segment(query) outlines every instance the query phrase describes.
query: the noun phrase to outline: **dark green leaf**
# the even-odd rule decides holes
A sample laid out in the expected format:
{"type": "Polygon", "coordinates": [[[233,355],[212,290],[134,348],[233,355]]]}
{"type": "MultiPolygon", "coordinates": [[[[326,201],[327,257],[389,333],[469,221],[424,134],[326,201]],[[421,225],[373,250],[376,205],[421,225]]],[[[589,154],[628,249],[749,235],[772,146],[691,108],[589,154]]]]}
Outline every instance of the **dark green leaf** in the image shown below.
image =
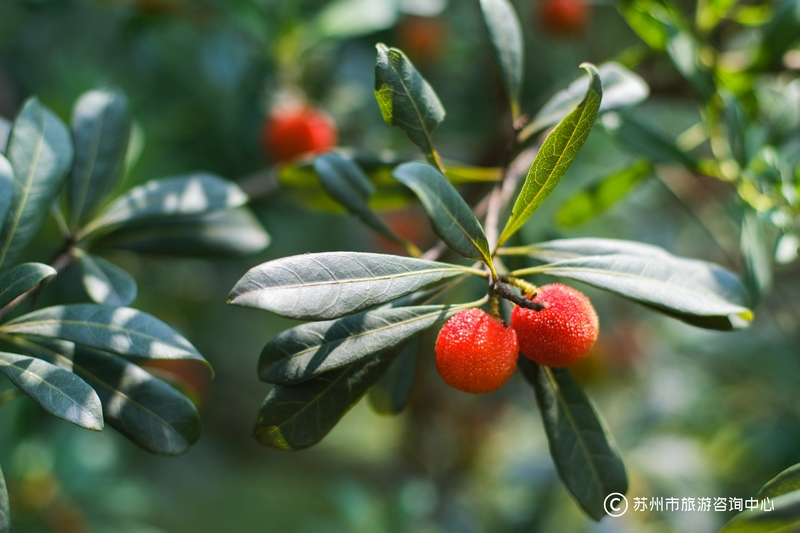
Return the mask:
{"type": "Polygon", "coordinates": [[[651,173],[653,166],[648,160],[638,160],[623,168],[616,170],[604,177],[598,182],[583,190],[565,202],[556,214],[556,223],[564,227],[569,227],[579,225],[588,221],[607,210],[623,197],[635,186],[651,173]]]}
{"type": "Polygon", "coordinates": [[[525,377],[533,386],[540,409],[552,456],[561,479],[575,500],[590,517],[597,521],[605,516],[604,500],[610,493],[627,493],[628,481],[624,464],[609,432],[589,399],[567,369],[542,367],[520,355],[518,366],[525,377]]]}
{"type": "Polygon", "coordinates": [[[205,362],[202,356],[189,341],[167,325],[151,315],[131,308],[110,306],[95,304],[73,304],[44,308],[19,317],[0,326],[0,334],[59,339],[127,356],[155,359],[195,359],[205,362]]]}
{"type": "Polygon", "coordinates": [[[236,184],[212,174],[198,173],[184,176],[154,180],[129,190],[110,205],[95,219],[88,224],[83,233],[87,234],[102,228],[146,220],[152,222],[167,223],[171,218],[200,214],[242,206],[247,201],[247,197],[236,184]]]}
{"type": "Polygon", "coordinates": [[[75,159],[67,191],[71,226],[75,229],[92,212],[94,207],[110,193],[121,177],[132,125],[125,96],[119,92],[106,90],[96,90],[84,94],[77,102],[73,111],[71,125],[75,148],[75,159]]]}
{"type": "Polygon", "coordinates": [[[154,377],[140,367],[114,355],[82,347],[75,347],[73,371],[95,388],[102,402],[105,419],[108,423],[144,449],[162,455],[177,455],[185,452],[200,438],[201,426],[200,417],[193,403],[170,385],[154,377]]]}
{"type": "Polygon", "coordinates": [[[10,511],[8,495],[5,481],[2,469],[0,469],[0,533],[10,533],[10,511]]]}
{"type": "Polygon", "coordinates": [[[39,404],[46,412],[85,428],[100,431],[103,427],[103,418],[100,400],[93,389],[73,373],[40,359],[0,351],[0,371],[4,374],[19,388],[39,404]]]}
{"type": "Polygon", "coordinates": [[[270,238],[257,218],[246,207],[228,210],[222,210],[195,216],[176,217],[170,220],[148,221],[127,225],[112,232],[92,244],[93,249],[111,248],[151,254],[208,257],[224,257],[249,255],[262,250],[269,244],[270,238]]]}
{"type": "Polygon", "coordinates": [[[0,232],[0,270],[8,270],[39,229],[61,188],[72,162],[73,150],[69,130],[53,113],[39,103],[38,99],[32,98],[26,102],[16,120],[9,139],[7,156],[13,170],[14,180],[14,190],[4,224],[0,232]]]}
{"type": "Polygon", "coordinates": [[[508,95],[511,107],[512,119],[516,121],[519,117],[520,111],[519,101],[523,77],[524,55],[524,46],[521,25],[512,5],[506,0],[481,0],[480,3],[486,28],[489,34],[494,53],[503,74],[503,79],[508,95]]]}
{"type": "Polygon", "coordinates": [[[260,357],[258,370],[260,379],[271,383],[289,385],[301,382],[333,369],[349,365],[394,348],[410,337],[470,305],[459,306],[439,305],[404,307],[387,307],[352,315],[333,321],[308,323],[284,331],[267,343],[260,357]]]}
{"type": "Polygon", "coordinates": [[[764,28],[761,44],[756,57],[755,64],[756,68],[767,68],[780,61],[784,54],[800,37],[800,0],[782,0],[776,4],[772,17],[764,28]]]}
{"type": "Polygon", "coordinates": [[[422,149],[423,153],[435,164],[438,160],[431,138],[431,133],[444,119],[445,111],[435,92],[404,54],[400,50],[378,43],[377,48],[378,52],[375,71],[375,94],[383,117],[386,122],[403,130],[411,141],[422,149]]]}
{"type": "Polygon", "coordinates": [[[0,310],[4,307],[26,292],[33,288],[42,281],[57,274],[56,270],[48,265],[37,263],[25,263],[17,266],[4,274],[0,275],[0,310]]]}
{"type": "Polygon", "coordinates": [[[766,498],[774,499],[779,496],[800,490],[800,463],[783,471],[764,485],[757,495],[757,499],[762,500],[766,498]]]}
{"type": "Polygon", "coordinates": [[[759,302],[773,289],[773,268],[772,263],[773,247],[768,244],[768,240],[757,213],[747,209],[742,220],[740,247],[743,261],[744,279],[750,295],[749,303],[754,306],[759,302]]]}
{"type": "Polygon", "coordinates": [[[486,237],[483,229],[472,211],[460,195],[440,172],[430,165],[420,162],[410,162],[398,166],[393,173],[393,177],[408,187],[417,195],[431,220],[436,234],[451,248],[465,257],[481,261],[491,266],[491,255],[486,237]]]}
{"type": "Polygon", "coordinates": [[[420,336],[417,335],[398,349],[399,354],[388,369],[369,391],[368,398],[372,407],[377,413],[385,415],[396,415],[403,411],[408,403],[412,389],[420,347],[420,336]]]}
{"type": "Polygon", "coordinates": [[[0,229],[1,231],[13,197],[14,187],[15,180],[12,167],[8,160],[0,152],[0,229]]]}
{"type": "Polygon", "coordinates": [[[389,352],[357,363],[330,371],[303,383],[290,386],[276,386],[272,389],[261,407],[254,429],[254,436],[264,445],[287,450],[298,450],[310,447],[320,441],[359,400],[386,370],[397,353],[389,352]]]}
{"type": "Polygon", "coordinates": [[[79,262],[82,272],[82,279],[84,287],[91,299],[98,303],[114,306],[129,306],[137,296],[137,284],[133,277],[124,270],[100,257],[86,253],[79,256],[79,262]]]}
{"type": "Polygon", "coordinates": [[[654,162],[671,162],[678,163],[690,170],[697,170],[699,165],[697,160],[693,155],[678,148],[674,141],[662,133],[628,116],[615,113],[611,113],[604,116],[601,122],[604,129],[611,137],[625,148],[636,154],[646,156],[654,162]]]}
{"type": "MultiPolygon", "coordinates": [[[[599,66],[598,71],[602,83],[603,95],[599,113],[632,106],[646,99],[649,95],[649,86],[642,78],[619,63],[609,62],[599,66]]],[[[557,123],[561,120],[581,102],[587,92],[589,79],[582,77],[570,84],[568,88],[555,94],[540,110],[531,121],[518,135],[519,142],[523,142],[532,136],[557,123]]]]}
{"type": "Polygon", "coordinates": [[[591,78],[588,90],[582,102],[554,128],[542,145],[532,165],[512,210],[512,214],[499,239],[498,245],[502,244],[524,224],[552,191],[561,179],[577,155],[587,138],[598,112],[602,97],[602,84],[596,68],[592,64],[584,63],[581,68],[586,69],[591,78]]]}
{"type": "Polygon", "coordinates": [[[732,519],[721,529],[719,533],[796,533],[800,527],[800,490],[774,498],[769,503],[763,502],[768,506],[763,510],[759,508],[743,512],[737,515],[732,519]]]}
{"type": "Polygon", "coordinates": [[[234,287],[229,296],[229,303],[249,307],[264,309],[286,317],[308,320],[328,320],[364,310],[399,298],[442,280],[470,272],[468,268],[459,266],[398,256],[355,252],[328,252],[287,257],[263,263],[247,272],[234,287]]]}

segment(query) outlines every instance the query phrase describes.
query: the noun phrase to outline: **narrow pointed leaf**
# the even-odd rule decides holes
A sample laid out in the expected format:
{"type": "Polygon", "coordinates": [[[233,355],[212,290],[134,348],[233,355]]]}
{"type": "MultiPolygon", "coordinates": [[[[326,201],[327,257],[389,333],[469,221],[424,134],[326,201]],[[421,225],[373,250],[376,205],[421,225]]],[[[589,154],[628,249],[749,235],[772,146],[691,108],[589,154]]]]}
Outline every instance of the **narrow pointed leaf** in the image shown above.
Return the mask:
{"type": "Polygon", "coordinates": [[[641,122],[627,115],[612,113],[604,116],[601,122],[604,129],[609,135],[623,147],[634,154],[645,156],[654,162],[678,163],[690,170],[698,170],[699,162],[695,156],[679,148],[674,141],[664,134],[641,122]]]}
{"type": "Polygon", "coordinates": [[[410,162],[398,166],[393,173],[393,177],[408,187],[417,195],[431,220],[436,234],[451,248],[465,257],[481,261],[490,266],[491,256],[487,239],[483,229],[472,211],[460,195],[440,172],[430,165],[420,162],[410,162]]]}
{"type": "Polygon", "coordinates": [[[298,450],[310,447],[320,441],[359,400],[386,370],[397,353],[390,352],[347,366],[330,371],[306,382],[290,386],[276,386],[272,389],[261,407],[254,429],[254,436],[264,445],[287,450],[298,450]]]}
{"type": "Polygon", "coordinates": [[[431,137],[433,130],[444,120],[445,111],[434,90],[414,67],[402,51],[378,43],[377,48],[378,53],[375,70],[375,94],[383,117],[386,122],[403,130],[411,141],[418,146],[429,159],[436,160],[435,150],[431,137]]]}
{"type": "Polygon", "coordinates": [[[518,119],[520,112],[520,106],[519,102],[523,76],[524,58],[524,46],[521,26],[515,10],[508,0],[480,0],[484,23],[489,34],[493,50],[503,75],[503,79],[510,102],[513,120],[518,119]]]}
{"type": "Polygon", "coordinates": [[[0,533],[10,533],[10,511],[8,493],[2,469],[0,467],[0,533]]]}
{"type": "Polygon", "coordinates": [[[760,500],[767,498],[773,499],[779,496],[793,492],[800,491],[800,463],[783,471],[774,478],[765,484],[759,492],[756,498],[760,500]]]}
{"type": "Polygon", "coordinates": [[[48,265],[37,263],[25,263],[17,266],[4,274],[0,275],[0,310],[20,296],[33,288],[42,281],[57,274],[56,270],[48,265]]]}
{"type": "Polygon", "coordinates": [[[352,315],[333,321],[308,323],[284,331],[267,343],[260,357],[258,368],[259,378],[267,382],[288,385],[305,381],[330,370],[349,365],[394,348],[410,337],[470,305],[457,306],[441,305],[402,307],[387,307],[352,315]]]}
{"type": "Polygon", "coordinates": [[[399,348],[397,356],[386,371],[369,391],[368,396],[371,406],[377,413],[385,415],[396,415],[403,411],[408,404],[413,384],[420,347],[420,336],[418,335],[399,348]]]}
{"type": "Polygon", "coordinates": [[[79,261],[82,272],[82,281],[87,294],[97,303],[115,306],[129,306],[137,296],[137,284],[133,277],[124,270],[104,259],[87,253],[80,256],[79,261]]]}
{"type": "Polygon", "coordinates": [[[610,493],[627,493],[628,483],[625,467],[610,433],[589,399],[567,369],[542,367],[521,355],[518,364],[525,378],[532,384],[540,409],[552,456],[561,479],[575,500],[590,517],[597,521],[605,516],[604,500],[610,493]]]}
{"type": "Polygon", "coordinates": [[[13,197],[15,179],[11,165],[4,155],[0,154],[0,231],[1,231],[13,197]]]}
{"type": "Polygon", "coordinates": [[[498,245],[502,244],[513,234],[520,229],[557,185],[577,155],[587,138],[598,112],[602,97],[602,85],[596,68],[592,65],[585,63],[581,66],[588,72],[591,78],[588,90],[582,102],[554,128],[542,145],[534,161],[512,210],[512,214],[499,238],[498,245]]]}
{"type": "Polygon", "coordinates": [[[96,390],[102,402],[105,419],[109,424],[144,449],[162,455],[177,455],[185,452],[200,438],[201,426],[200,417],[193,403],[173,387],[151,375],[140,367],[112,354],[76,346],[73,370],[96,390]]]}
{"type": "Polygon", "coordinates": [[[744,270],[744,278],[750,294],[749,304],[754,305],[761,301],[773,288],[773,277],[772,252],[774,248],[768,244],[768,240],[758,216],[755,212],[748,210],[743,217],[740,244],[744,270]]]}
{"type": "Polygon", "coordinates": [[[73,160],[73,149],[69,130],[53,113],[39,103],[38,99],[32,98],[26,102],[14,123],[10,136],[6,155],[13,169],[14,189],[4,224],[0,232],[0,270],[8,270],[41,226],[62,186],[73,160]]]}
{"type": "Polygon", "coordinates": [[[231,304],[264,309],[286,317],[308,320],[327,320],[337,318],[383,304],[412,293],[432,284],[471,271],[465,267],[398,256],[355,252],[331,252],[286,257],[261,264],[248,271],[233,288],[228,300],[231,304]]]}
{"type": "Polygon", "coordinates": [[[0,326],[0,333],[14,335],[60,339],[126,356],[154,359],[195,359],[206,362],[202,356],[190,342],[166,324],[149,314],[128,307],[117,307],[95,304],[73,304],[45,308],[19,317],[0,326]]]}
{"type": "Polygon", "coordinates": [[[800,491],[795,491],[770,500],[770,506],[763,510],[758,508],[740,513],[735,516],[721,529],[719,533],[796,533],[800,527],[800,491]]]}
{"type": "Polygon", "coordinates": [[[576,238],[572,239],[562,239],[547,241],[525,246],[500,249],[498,253],[502,255],[527,255],[540,261],[549,263],[588,256],[609,255],[618,254],[657,258],[670,257],[675,257],[666,250],[654,245],[633,241],[602,238],[576,238]]]}
{"type": "Polygon", "coordinates": [[[132,125],[125,96],[119,92],[106,90],[95,90],[82,95],[76,104],[72,116],[71,126],[75,147],[75,159],[68,185],[67,192],[71,226],[75,229],[111,191],[121,178],[132,125]]]}
{"type": "Polygon", "coordinates": [[[40,359],[0,351],[0,371],[20,389],[40,405],[46,412],[85,428],[100,431],[103,427],[103,418],[100,400],[94,390],[75,374],[40,359]]]}

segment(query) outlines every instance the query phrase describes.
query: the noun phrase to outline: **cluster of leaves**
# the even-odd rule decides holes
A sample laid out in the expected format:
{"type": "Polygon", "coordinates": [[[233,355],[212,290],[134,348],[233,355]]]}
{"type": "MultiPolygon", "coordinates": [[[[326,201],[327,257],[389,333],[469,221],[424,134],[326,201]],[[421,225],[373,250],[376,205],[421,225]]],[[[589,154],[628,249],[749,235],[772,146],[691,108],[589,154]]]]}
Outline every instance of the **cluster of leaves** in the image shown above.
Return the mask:
{"type": "MultiPolygon", "coordinates": [[[[268,244],[268,236],[253,215],[242,206],[248,198],[237,186],[209,173],[155,180],[114,195],[130,161],[131,120],[125,96],[107,90],[85,93],[75,105],[70,128],[35,98],[27,100],[0,145],[0,323],[0,372],[50,414],[85,428],[100,431],[106,422],[140,446],[157,454],[172,455],[183,453],[200,437],[200,419],[194,404],[178,390],[139,367],[136,362],[151,359],[186,359],[209,365],[195,347],[178,332],[151,315],[128,307],[136,297],[137,283],[126,271],[96,254],[110,248],[167,254],[229,255],[255,252],[268,244]],[[18,314],[21,304],[32,302],[48,280],[75,263],[90,303],[67,303],[18,314]],[[18,261],[51,211],[62,229],[63,245],[49,264],[18,261]]],[[[0,478],[0,532],[8,531],[8,501],[4,483],[0,478]]]]}
{"type": "MultiPolygon", "coordinates": [[[[414,367],[422,349],[420,333],[461,310],[485,304],[496,285],[524,276],[544,274],[577,280],[614,293],[694,325],[724,331],[747,326],[753,314],[745,305],[746,290],[734,274],[708,262],[676,257],[656,246],[612,239],[568,239],[523,246],[501,247],[527,222],[564,175],[582,147],[599,113],[633,104],[647,96],[647,85],[617,63],[598,68],[583,64],[590,77],[558,94],[525,126],[520,118],[520,94],[522,82],[522,35],[514,9],[507,0],[480,1],[489,36],[503,75],[519,136],[512,163],[500,170],[500,181],[474,211],[452,185],[451,167],[442,163],[431,136],[446,114],[437,94],[401,51],[377,44],[375,95],[386,123],[399,127],[422,151],[428,162],[382,163],[364,168],[358,158],[343,152],[325,154],[291,172],[315,174],[318,189],[377,232],[405,246],[412,257],[368,253],[336,252],[291,256],[264,263],[248,271],[230,292],[229,303],[266,310],[285,317],[310,321],[282,332],[266,344],[259,361],[258,377],[275,385],[264,401],[255,423],[255,437],[264,445],[297,451],[319,442],[360,398],[369,392],[371,404],[381,414],[396,414],[406,406],[413,383],[414,367]],[[371,205],[376,186],[387,173],[417,197],[442,243],[423,253],[395,235],[376,216],[371,205]],[[464,303],[442,303],[455,285],[472,276],[485,280],[488,290],[482,299],[464,303]],[[536,265],[509,271],[503,260],[511,256],[530,258],[536,265]],[[447,250],[477,263],[466,265],[437,261],[447,250]],[[529,159],[522,174],[513,170],[529,159]],[[604,99],[603,74],[609,81],[604,99]]],[[[522,356],[519,369],[532,386],[540,406],[552,457],[565,485],[585,512],[596,521],[604,517],[603,500],[608,493],[627,491],[626,469],[601,417],[568,370],[541,367],[522,356]]]]}
{"type": "Polygon", "coordinates": [[[787,468],[762,487],[755,499],[761,502],[763,506],[739,514],[725,525],[719,533],[776,533],[796,530],[800,523],[800,464],[787,468]],[[766,499],[771,500],[770,505],[766,505],[766,499]]]}

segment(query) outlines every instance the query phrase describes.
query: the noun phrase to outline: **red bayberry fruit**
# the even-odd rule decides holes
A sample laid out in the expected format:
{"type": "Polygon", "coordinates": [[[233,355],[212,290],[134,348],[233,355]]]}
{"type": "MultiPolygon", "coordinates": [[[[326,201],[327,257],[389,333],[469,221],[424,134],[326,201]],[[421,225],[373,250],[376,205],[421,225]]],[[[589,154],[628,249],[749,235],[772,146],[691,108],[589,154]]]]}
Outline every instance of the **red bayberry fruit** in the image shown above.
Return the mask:
{"type": "Polygon", "coordinates": [[[588,21],[589,13],[589,7],[585,0],[540,0],[538,3],[538,14],[540,25],[544,31],[553,35],[567,37],[580,35],[584,30],[588,21]]]}
{"type": "Polygon", "coordinates": [[[409,58],[415,63],[435,63],[441,55],[447,41],[447,27],[443,19],[439,17],[406,16],[395,28],[400,47],[409,58]]]}
{"type": "Polygon", "coordinates": [[[327,114],[312,108],[278,112],[264,122],[262,128],[262,141],[265,149],[275,161],[287,161],[305,153],[327,151],[335,146],[337,142],[337,130],[332,120],[327,114]]]}
{"type": "Polygon", "coordinates": [[[571,365],[587,355],[597,338],[599,325],[597,315],[589,299],[579,291],[562,284],[544,285],[532,300],[548,304],[545,309],[538,311],[517,306],[512,313],[511,326],[516,332],[521,353],[541,365],[553,367],[562,367],[571,365]]]}
{"type": "Polygon", "coordinates": [[[517,337],[513,330],[481,309],[476,308],[459,312],[447,321],[439,333],[435,348],[437,369],[446,383],[452,387],[470,393],[486,393],[498,389],[508,380],[515,370],[518,353],[517,337]]]}

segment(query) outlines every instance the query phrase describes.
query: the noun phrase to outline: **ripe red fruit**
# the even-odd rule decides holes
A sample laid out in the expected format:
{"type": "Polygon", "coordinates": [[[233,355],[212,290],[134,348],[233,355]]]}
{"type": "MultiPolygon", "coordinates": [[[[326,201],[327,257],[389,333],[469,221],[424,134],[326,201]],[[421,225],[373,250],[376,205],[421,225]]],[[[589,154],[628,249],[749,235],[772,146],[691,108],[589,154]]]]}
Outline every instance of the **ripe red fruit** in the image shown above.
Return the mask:
{"type": "Polygon", "coordinates": [[[521,353],[541,365],[552,367],[562,367],[572,365],[587,355],[597,338],[599,325],[597,315],[589,299],[579,291],[562,284],[544,285],[532,300],[536,302],[548,303],[548,307],[540,311],[525,308],[518,306],[513,309],[511,321],[512,327],[516,332],[521,353]]]}
{"type": "Polygon", "coordinates": [[[544,31],[556,36],[568,37],[580,35],[584,30],[587,24],[589,15],[589,7],[585,0],[539,0],[538,5],[538,15],[540,25],[544,31]]]}
{"type": "Polygon", "coordinates": [[[311,108],[305,108],[297,110],[285,111],[275,113],[262,124],[262,141],[265,149],[275,161],[287,161],[305,153],[327,151],[335,146],[337,142],[337,133],[335,125],[328,115],[318,110],[311,108]]]}
{"type": "Polygon", "coordinates": [[[518,352],[517,336],[513,330],[481,309],[475,308],[459,312],[447,321],[439,333],[435,348],[437,369],[446,383],[452,387],[470,393],[484,393],[493,391],[499,388],[510,378],[516,367],[518,352]]]}

